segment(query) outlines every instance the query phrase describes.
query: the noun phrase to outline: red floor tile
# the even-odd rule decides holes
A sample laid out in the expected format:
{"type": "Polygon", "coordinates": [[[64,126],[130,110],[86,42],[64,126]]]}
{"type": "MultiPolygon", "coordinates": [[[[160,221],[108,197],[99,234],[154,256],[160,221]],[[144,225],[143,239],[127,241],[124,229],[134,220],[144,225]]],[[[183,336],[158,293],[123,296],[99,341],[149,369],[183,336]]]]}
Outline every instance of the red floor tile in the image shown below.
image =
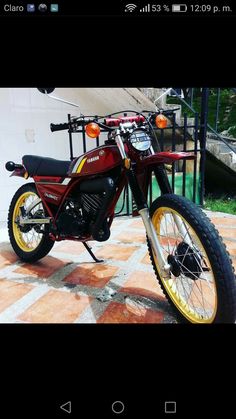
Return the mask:
{"type": "Polygon", "coordinates": [[[235,226],[236,228],[236,218],[220,217],[211,217],[211,221],[216,225],[216,228],[218,225],[229,226],[235,226]]]}
{"type": "Polygon", "coordinates": [[[47,278],[61,268],[66,265],[67,262],[61,260],[50,256],[48,256],[33,264],[26,263],[21,266],[22,267],[17,268],[14,272],[22,274],[26,276],[40,277],[47,278]]]}
{"type": "Polygon", "coordinates": [[[107,244],[109,245],[104,245],[104,247],[97,252],[96,251],[96,256],[102,258],[107,259],[111,259],[124,261],[128,260],[131,255],[139,248],[135,246],[133,246],[125,247],[121,245],[111,245],[107,244]]]}
{"type": "Polygon", "coordinates": [[[102,264],[96,264],[82,264],[67,276],[64,280],[67,283],[90,286],[95,287],[102,288],[106,285],[108,281],[110,281],[115,274],[119,268],[102,264]]]}
{"type": "Polygon", "coordinates": [[[225,240],[223,240],[231,256],[236,256],[236,242],[227,240],[223,239],[225,240]]]}
{"type": "Polygon", "coordinates": [[[66,292],[50,290],[47,294],[42,297],[19,316],[19,320],[26,322],[35,323],[71,323],[75,321],[92,300],[92,298],[86,296],[82,296],[66,292]]]}
{"type": "Polygon", "coordinates": [[[86,250],[82,243],[81,243],[74,241],[63,241],[65,242],[57,243],[53,249],[53,251],[61,253],[66,253],[78,256],[86,250]]]}
{"type": "Polygon", "coordinates": [[[124,304],[113,302],[109,304],[109,305],[103,314],[98,320],[97,323],[160,323],[163,321],[164,315],[162,312],[157,312],[153,310],[147,309],[135,303],[124,304]]]}
{"type": "Polygon", "coordinates": [[[151,263],[150,257],[148,252],[147,252],[143,259],[142,258],[141,263],[147,264],[150,265],[151,263]]]}
{"type": "Polygon", "coordinates": [[[236,239],[236,228],[234,229],[233,229],[229,227],[227,228],[217,227],[218,230],[221,236],[225,238],[231,238],[236,239]]]}
{"type": "Polygon", "coordinates": [[[134,233],[129,231],[128,233],[123,233],[117,236],[116,235],[116,240],[118,240],[122,243],[146,243],[146,238],[145,234],[140,234],[134,233]]]}
{"type": "Polygon", "coordinates": [[[13,304],[33,289],[33,286],[32,286],[28,284],[22,284],[16,283],[12,281],[1,279],[0,282],[0,312],[1,312],[13,304]]]}
{"type": "Polygon", "coordinates": [[[15,254],[13,250],[11,250],[1,249],[1,245],[0,248],[0,269],[10,265],[14,263],[19,260],[18,256],[15,254]]]}
{"type": "Polygon", "coordinates": [[[139,271],[134,271],[128,278],[123,287],[118,291],[121,292],[138,295],[146,297],[156,298],[161,299],[165,299],[163,293],[154,273],[145,272],[139,271]]]}

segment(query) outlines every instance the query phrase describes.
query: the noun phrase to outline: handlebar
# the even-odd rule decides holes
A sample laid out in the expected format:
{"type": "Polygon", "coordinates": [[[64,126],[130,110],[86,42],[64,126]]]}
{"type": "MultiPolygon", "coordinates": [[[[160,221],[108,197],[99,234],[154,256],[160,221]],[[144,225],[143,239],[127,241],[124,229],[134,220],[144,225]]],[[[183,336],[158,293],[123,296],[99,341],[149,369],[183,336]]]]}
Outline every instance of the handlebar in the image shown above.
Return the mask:
{"type": "Polygon", "coordinates": [[[134,116],[126,116],[118,118],[105,118],[104,120],[104,124],[109,127],[119,126],[120,123],[131,122],[136,122],[138,123],[143,122],[145,121],[145,117],[141,115],[138,115],[134,116]]]}
{"type": "Polygon", "coordinates": [[[71,120],[70,122],[66,123],[55,124],[51,123],[50,126],[51,133],[52,132],[64,130],[75,129],[80,126],[88,124],[89,122],[93,122],[93,119],[89,119],[84,117],[79,117],[71,120]]]}
{"type": "MultiPolygon", "coordinates": [[[[118,127],[120,123],[131,122],[135,122],[139,124],[145,122],[145,118],[142,114],[137,114],[132,116],[128,116],[112,117],[112,115],[108,117],[99,117],[99,119],[104,118],[102,123],[98,121],[97,117],[92,119],[84,116],[78,117],[71,120],[70,122],[66,123],[55,124],[51,123],[50,128],[52,132],[72,129],[70,130],[75,131],[80,126],[84,126],[91,122],[95,122],[103,128],[107,129],[108,131],[115,127],[118,127]]],[[[174,111],[178,110],[180,108],[176,108],[172,109],[161,109],[158,111],[151,112],[151,116],[149,111],[142,111],[145,112],[149,112],[149,116],[151,121],[156,115],[161,113],[167,116],[169,115],[173,115],[174,111]]]]}
{"type": "Polygon", "coordinates": [[[65,123],[55,124],[51,123],[50,126],[51,132],[59,131],[64,130],[65,130],[69,129],[69,123],[65,123]]]}

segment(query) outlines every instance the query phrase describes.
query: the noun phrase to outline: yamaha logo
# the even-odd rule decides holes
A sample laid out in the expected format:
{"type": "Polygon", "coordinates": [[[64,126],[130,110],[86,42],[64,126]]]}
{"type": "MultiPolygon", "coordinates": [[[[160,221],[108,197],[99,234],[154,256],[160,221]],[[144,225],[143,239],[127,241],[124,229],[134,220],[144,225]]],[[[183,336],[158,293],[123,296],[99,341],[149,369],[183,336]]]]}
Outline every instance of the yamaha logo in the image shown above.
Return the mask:
{"type": "Polygon", "coordinates": [[[58,201],[59,198],[56,196],[49,193],[44,193],[44,196],[50,199],[52,199],[56,201],[58,201]]]}
{"type": "Polygon", "coordinates": [[[94,156],[96,157],[93,157],[87,160],[87,163],[90,163],[94,161],[99,160],[99,156],[94,156]]]}

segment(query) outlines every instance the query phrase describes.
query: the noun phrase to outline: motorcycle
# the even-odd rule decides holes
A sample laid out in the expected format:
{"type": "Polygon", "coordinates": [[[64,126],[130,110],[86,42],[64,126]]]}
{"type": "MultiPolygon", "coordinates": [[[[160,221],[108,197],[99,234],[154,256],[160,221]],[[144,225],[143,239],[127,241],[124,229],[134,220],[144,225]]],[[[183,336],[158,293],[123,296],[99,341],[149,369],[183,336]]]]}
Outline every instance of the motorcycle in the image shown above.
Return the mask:
{"type": "MultiPolygon", "coordinates": [[[[141,217],[146,231],[147,245],[153,269],[164,293],[179,321],[191,323],[231,323],[235,321],[235,311],[236,291],[234,270],[225,246],[215,227],[200,208],[189,200],[173,193],[164,166],[180,160],[196,158],[195,153],[160,151],[154,127],[165,128],[172,111],[158,109],[154,111],[128,111],[123,117],[119,113],[103,116],[85,116],[81,114],[62,124],[51,124],[51,131],[66,130],[70,133],[78,132],[83,128],[89,137],[96,139],[102,130],[108,133],[105,143],[72,160],[63,161],[34,155],[23,155],[22,164],[7,161],[6,168],[14,176],[19,176],[27,179],[31,177],[34,181],[19,187],[10,204],[8,219],[9,238],[14,251],[22,261],[33,263],[46,256],[50,251],[56,241],[69,240],[81,241],[95,261],[99,262],[88,243],[92,240],[103,242],[108,240],[115,212],[116,203],[125,187],[129,184],[138,213],[141,217]],[[160,187],[161,195],[148,206],[147,195],[153,173],[160,187]]],[[[50,95],[54,89],[38,89],[55,99],[68,102],[50,95]]]]}

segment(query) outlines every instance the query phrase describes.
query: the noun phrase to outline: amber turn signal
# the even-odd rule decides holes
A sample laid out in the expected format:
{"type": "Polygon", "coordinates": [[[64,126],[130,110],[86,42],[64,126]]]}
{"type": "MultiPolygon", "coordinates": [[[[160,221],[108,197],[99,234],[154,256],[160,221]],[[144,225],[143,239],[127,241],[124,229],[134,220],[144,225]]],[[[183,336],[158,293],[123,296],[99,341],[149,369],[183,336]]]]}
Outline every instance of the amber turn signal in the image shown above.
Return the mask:
{"type": "Polygon", "coordinates": [[[167,126],[167,118],[162,114],[158,114],[160,115],[157,115],[155,119],[155,123],[158,128],[166,128],[167,126]]]}
{"type": "Polygon", "coordinates": [[[87,135],[91,138],[96,138],[98,137],[100,133],[100,129],[99,125],[93,122],[92,122],[87,125],[86,124],[85,130],[87,135]]]}

